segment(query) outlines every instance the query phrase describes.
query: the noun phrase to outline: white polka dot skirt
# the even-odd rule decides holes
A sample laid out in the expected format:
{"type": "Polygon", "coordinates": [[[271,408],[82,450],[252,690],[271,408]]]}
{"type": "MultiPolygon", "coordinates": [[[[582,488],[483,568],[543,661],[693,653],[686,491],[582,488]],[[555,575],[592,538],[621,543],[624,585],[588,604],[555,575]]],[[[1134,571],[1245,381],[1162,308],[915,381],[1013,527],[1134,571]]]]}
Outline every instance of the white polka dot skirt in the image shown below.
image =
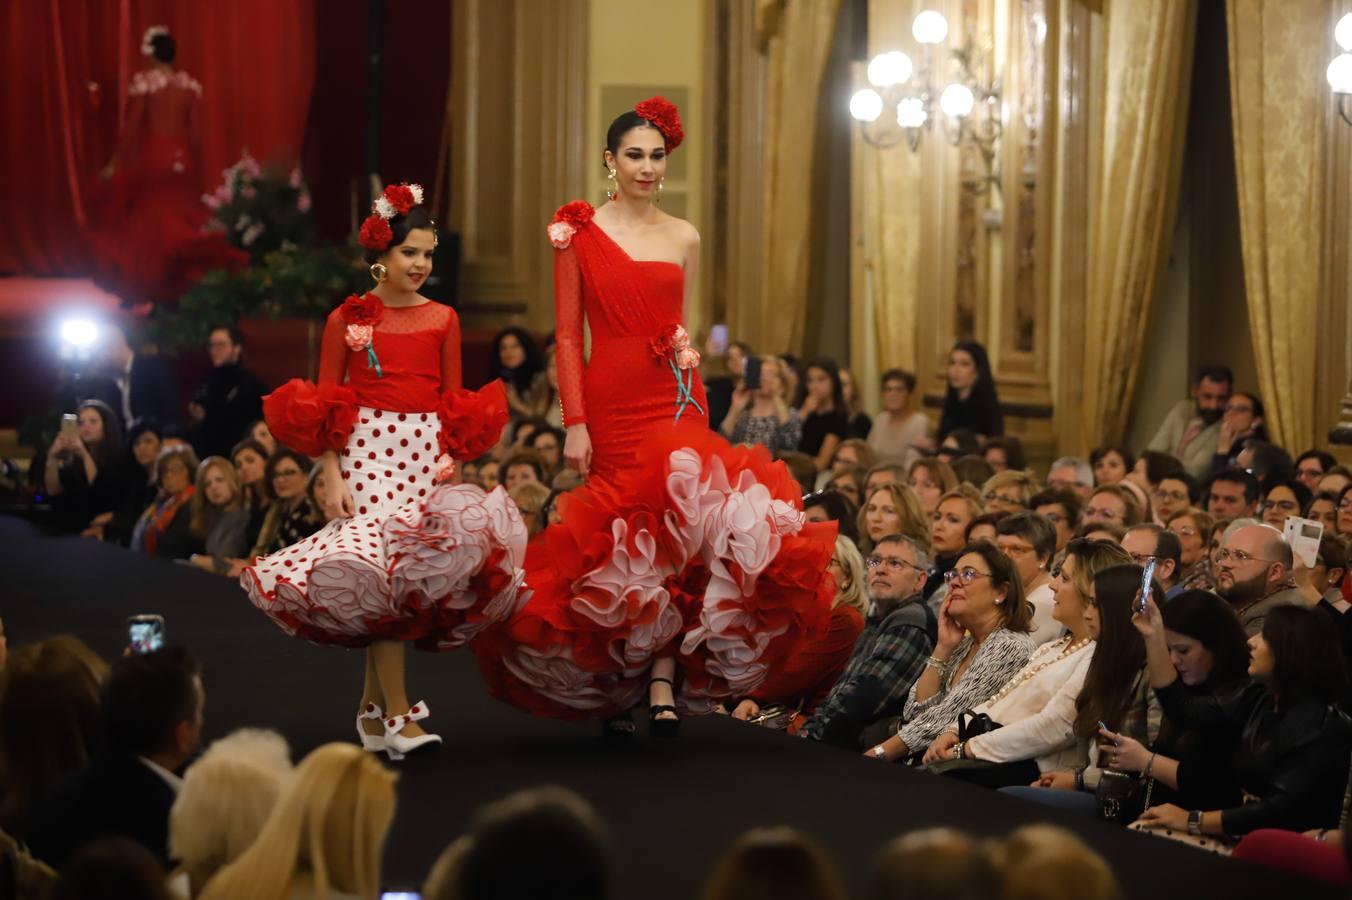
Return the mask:
{"type": "Polygon", "coordinates": [[[360,647],[377,640],[413,641],[422,649],[443,650],[460,646],[488,627],[513,615],[526,600],[522,571],[527,533],[517,508],[501,486],[490,493],[471,485],[436,484],[439,422],[436,413],[399,413],[362,407],[340,463],[356,512],[352,518],[334,520],[305,540],[256,561],[240,578],[253,603],[289,634],[323,644],[360,647]]]}

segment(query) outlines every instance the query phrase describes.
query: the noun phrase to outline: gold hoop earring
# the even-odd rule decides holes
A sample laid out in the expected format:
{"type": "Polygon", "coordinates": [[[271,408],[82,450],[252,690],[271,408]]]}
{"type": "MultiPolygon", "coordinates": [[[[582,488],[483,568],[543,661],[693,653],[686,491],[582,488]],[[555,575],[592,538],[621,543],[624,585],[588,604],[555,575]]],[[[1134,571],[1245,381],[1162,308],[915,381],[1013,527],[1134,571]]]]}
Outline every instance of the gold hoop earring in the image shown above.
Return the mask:
{"type": "Polygon", "coordinates": [[[377,285],[381,284],[388,278],[388,270],[386,266],[380,263],[374,263],[369,268],[369,273],[377,285]]]}
{"type": "Polygon", "coordinates": [[[610,186],[607,192],[607,198],[614,202],[618,197],[618,187],[616,179],[616,171],[610,168],[608,176],[610,186]]]}

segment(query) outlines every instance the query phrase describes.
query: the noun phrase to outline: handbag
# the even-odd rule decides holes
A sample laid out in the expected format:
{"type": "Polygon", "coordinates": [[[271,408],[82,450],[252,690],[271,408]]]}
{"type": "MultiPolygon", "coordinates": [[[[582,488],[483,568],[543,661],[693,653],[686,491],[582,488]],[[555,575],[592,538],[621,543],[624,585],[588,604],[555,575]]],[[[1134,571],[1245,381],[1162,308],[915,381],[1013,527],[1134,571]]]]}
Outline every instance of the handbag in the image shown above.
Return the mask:
{"type": "Polygon", "coordinates": [[[969,709],[959,714],[958,721],[958,738],[960,743],[984,734],[997,730],[1002,727],[1002,723],[997,723],[985,714],[978,714],[969,709]]]}
{"type": "Polygon", "coordinates": [[[1134,775],[1107,769],[1102,771],[1096,791],[1096,814],[1099,819],[1121,825],[1128,825],[1136,821],[1150,804],[1153,788],[1154,778],[1142,779],[1134,775]]]}

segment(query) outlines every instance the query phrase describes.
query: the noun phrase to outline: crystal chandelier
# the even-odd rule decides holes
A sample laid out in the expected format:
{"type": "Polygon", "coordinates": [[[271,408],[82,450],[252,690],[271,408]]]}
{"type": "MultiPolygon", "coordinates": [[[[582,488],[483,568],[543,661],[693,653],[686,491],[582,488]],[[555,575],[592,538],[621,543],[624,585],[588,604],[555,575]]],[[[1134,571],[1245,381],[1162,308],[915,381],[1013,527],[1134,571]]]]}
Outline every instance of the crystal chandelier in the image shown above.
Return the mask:
{"type": "Polygon", "coordinates": [[[1327,68],[1326,77],[1334,94],[1337,95],[1338,111],[1343,120],[1352,126],[1352,12],[1341,18],[1335,27],[1334,38],[1344,52],[1334,58],[1327,68]]]}

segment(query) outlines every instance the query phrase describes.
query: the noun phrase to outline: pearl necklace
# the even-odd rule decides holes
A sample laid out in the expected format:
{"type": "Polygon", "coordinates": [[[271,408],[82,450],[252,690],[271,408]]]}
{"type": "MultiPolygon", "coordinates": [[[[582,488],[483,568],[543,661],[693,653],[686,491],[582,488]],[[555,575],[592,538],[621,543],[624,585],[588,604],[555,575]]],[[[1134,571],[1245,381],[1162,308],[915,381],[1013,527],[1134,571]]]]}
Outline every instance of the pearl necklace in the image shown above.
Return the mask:
{"type": "Polygon", "coordinates": [[[1018,688],[1035,677],[1048,667],[1074,654],[1091,642],[1093,638],[1084,638],[1072,644],[1071,638],[1068,634],[1062,641],[1064,645],[1058,653],[1032,668],[1026,668],[1009,681],[997,694],[984,704],[991,707],[1018,688]]]}

